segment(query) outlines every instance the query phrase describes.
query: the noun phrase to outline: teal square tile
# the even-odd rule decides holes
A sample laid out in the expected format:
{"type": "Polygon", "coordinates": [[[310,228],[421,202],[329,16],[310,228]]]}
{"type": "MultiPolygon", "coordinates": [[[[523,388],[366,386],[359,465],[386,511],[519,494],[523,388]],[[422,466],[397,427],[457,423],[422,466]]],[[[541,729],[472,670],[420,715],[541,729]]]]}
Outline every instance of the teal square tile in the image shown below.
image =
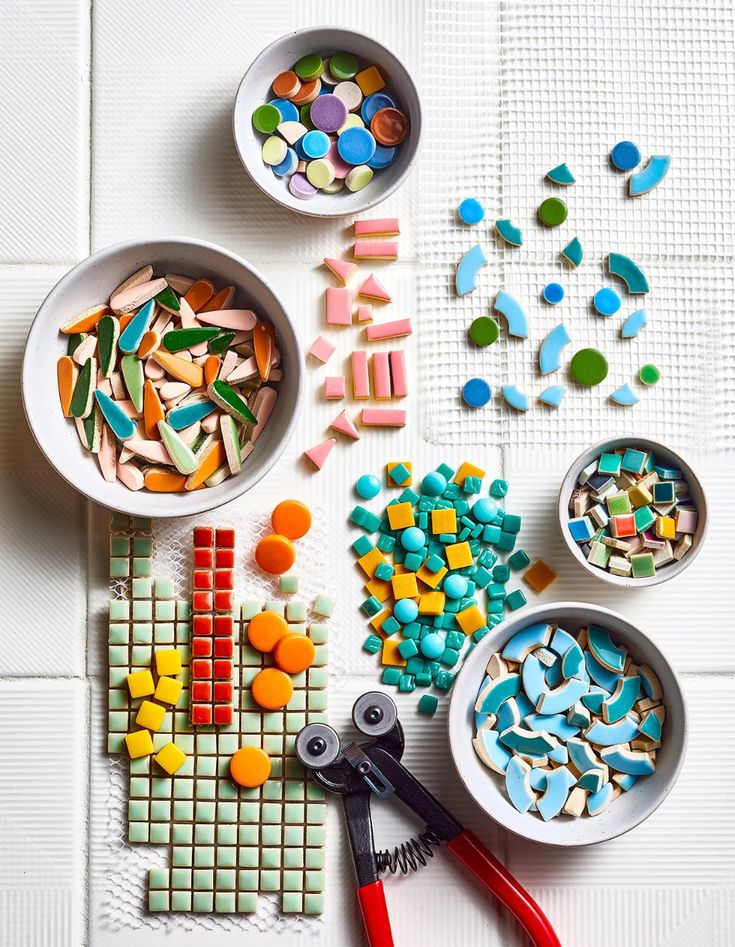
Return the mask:
{"type": "Polygon", "coordinates": [[[279,592],[282,594],[298,594],[299,580],[298,575],[288,574],[286,575],[281,575],[279,579],[279,592]]]}
{"type": "Polygon", "coordinates": [[[311,801],[324,801],[326,797],[326,792],[322,787],[311,780],[306,783],[306,791],[307,799],[311,801]]]}
{"type": "Polygon", "coordinates": [[[127,645],[111,645],[108,649],[108,658],[110,666],[127,666],[128,662],[128,649],[127,645]]]}
{"type": "Polygon", "coordinates": [[[266,601],[264,605],[264,611],[272,612],[277,614],[281,616],[281,617],[285,617],[285,603],[276,601],[266,601]]]}
{"type": "MultiPolygon", "coordinates": [[[[240,743],[238,735],[234,733],[232,734],[220,733],[218,737],[218,748],[220,754],[231,756],[239,749],[240,743]]],[[[227,765],[229,765],[229,761],[227,761],[227,765]]]]}
{"type": "Polygon", "coordinates": [[[288,704],[288,711],[302,711],[306,710],[307,694],[305,690],[295,690],[288,704]]]}
{"type": "Polygon", "coordinates": [[[138,577],[150,577],[152,573],[152,561],[150,558],[140,557],[135,557],[133,560],[133,576],[138,577]]]}
{"type": "Polygon", "coordinates": [[[108,713],[108,731],[126,734],[128,732],[129,718],[127,711],[115,711],[108,713]]]}
{"type": "Polygon", "coordinates": [[[130,784],[129,793],[131,797],[147,797],[149,793],[149,779],[145,777],[130,777],[130,784]]]}
{"type": "Polygon", "coordinates": [[[151,768],[151,757],[146,756],[130,760],[129,765],[131,775],[149,775],[151,768]]]}
{"type": "Polygon", "coordinates": [[[217,834],[217,843],[220,845],[236,845],[238,840],[237,825],[218,825],[216,830],[217,834]]]}
{"type": "Polygon", "coordinates": [[[286,715],[286,729],[288,734],[297,734],[306,724],[306,715],[302,713],[294,713],[290,712],[291,708],[289,703],[289,711],[286,715]]]}
{"type": "MultiPolygon", "coordinates": [[[[219,798],[224,801],[236,801],[239,797],[239,787],[233,782],[228,779],[224,780],[221,779],[219,783],[219,798]]],[[[229,769],[229,760],[224,760],[225,768],[220,774],[222,776],[227,776],[229,769]]]]}
{"type": "Polygon", "coordinates": [[[263,750],[271,756],[275,756],[280,755],[283,751],[283,738],[281,734],[266,734],[263,739],[263,750]]]}
{"type": "Polygon", "coordinates": [[[187,621],[191,615],[191,602],[179,600],[176,603],[176,616],[178,621],[187,621]]]}
{"type": "Polygon", "coordinates": [[[140,667],[149,667],[151,662],[152,648],[147,645],[134,645],[131,651],[131,659],[133,666],[140,667]]]}
{"type": "Polygon", "coordinates": [[[309,688],[326,688],[327,684],[327,671],[326,667],[311,667],[308,672],[309,688]]]}
{"type": "Polygon", "coordinates": [[[128,692],[123,690],[111,690],[108,694],[108,705],[111,711],[114,710],[126,709],[129,705],[130,701],[128,692]]]}
{"type": "Polygon", "coordinates": [[[325,711],[327,704],[327,696],[325,690],[310,690],[308,696],[308,706],[310,711],[325,711]]]}
{"type": "Polygon", "coordinates": [[[322,804],[309,803],[306,808],[306,821],[310,824],[323,824],[326,819],[326,806],[322,804]]]}
{"type": "Polygon", "coordinates": [[[301,601],[290,601],[286,604],[286,608],[285,612],[287,621],[292,622],[305,622],[307,615],[307,606],[305,602],[301,601]]]}
{"type": "Polygon", "coordinates": [[[136,536],[133,540],[133,555],[137,557],[152,557],[153,541],[151,537],[146,537],[136,536]]]}

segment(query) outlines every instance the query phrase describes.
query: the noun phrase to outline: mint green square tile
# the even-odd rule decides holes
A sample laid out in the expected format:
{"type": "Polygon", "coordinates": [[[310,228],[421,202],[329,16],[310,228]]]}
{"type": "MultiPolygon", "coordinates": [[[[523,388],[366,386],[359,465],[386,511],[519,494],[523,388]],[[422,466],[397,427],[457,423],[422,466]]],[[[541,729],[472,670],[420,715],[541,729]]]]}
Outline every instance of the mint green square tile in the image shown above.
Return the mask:
{"type": "Polygon", "coordinates": [[[217,805],[217,817],[221,822],[230,823],[237,823],[238,805],[236,802],[226,802],[220,801],[217,805]]]}
{"type": "Polygon", "coordinates": [[[271,778],[273,779],[280,780],[283,774],[283,761],[280,757],[276,757],[271,759],[271,778]]]}
{"type": "Polygon", "coordinates": [[[147,800],[129,800],[128,807],[128,819],[131,821],[147,821],[149,817],[149,804],[147,800]]]}
{"type": "Polygon", "coordinates": [[[309,688],[326,688],[327,684],[327,669],[324,667],[311,667],[308,672],[308,680],[309,688]]]}
{"type": "Polygon", "coordinates": [[[196,821],[203,822],[214,823],[216,812],[216,804],[213,802],[197,801],[195,805],[196,817],[196,821]]]}
{"type": "Polygon", "coordinates": [[[153,798],[162,799],[170,799],[172,794],[172,788],[173,782],[171,778],[167,777],[156,777],[151,780],[151,794],[153,798]]]}
{"type": "Polygon", "coordinates": [[[238,870],[238,889],[242,891],[257,891],[259,884],[259,872],[256,870],[248,869],[238,870]]]}
{"type": "Polygon", "coordinates": [[[297,734],[306,725],[306,715],[303,713],[292,713],[289,706],[289,711],[286,715],[286,728],[288,733],[293,734],[297,734]]]}
{"type": "Polygon", "coordinates": [[[216,781],[213,779],[205,779],[197,778],[196,782],[195,791],[196,798],[199,800],[214,800],[216,797],[216,781]]]}
{"type": "Polygon", "coordinates": [[[109,734],[107,738],[107,752],[111,754],[121,753],[127,750],[124,740],[124,734],[120,733],[116,734],[109,734]]]}
{"type": "Polygon", "coordinates": [[[241,677],[243,686],[249,688],[260,670],[260,666],[255,667],[246,667],[242,669],[241,677]]]}
{"type": "MultiPolygon", "coordinates": [[[[174,799],[193,799],[194,789],[194,781],[191,779],[179,779],[174,780],[173,793],[174,799]]],[[[177,743],[179,738],[177,736],[177,743]]]]}
{"type": "Polygon", "coordinates": [[[191,891],[174,890],[171,894],[171,909],[174,911],[182,911],[187,912],[192,910],[192,895],[191,891]]]}
{"type": "Polygon", "coordinates": [[[149,775],[151,770],[151,757],[145,756],[130,760],[129,765],[131,775],[149,775]]]}
{"type": "Polygon", "coordinates": [[[318,668],[325,666],[328,662],[328,645],[326,644],[315,646],[314,666],[318,668]]]}
{"type": "MultiPolygon", "coordinates": [[[[158,578],[154,580],[154,587],[155,597],[158,599],[172,599],[174,596],[174,583],[172,579],[164,578],[158,578]]],[[[174,609],[176,608],[176,604],[174,601],[174,609]]]]}
{"type": "Polygon", "coordinates": [[[216,831],[217,844],[220,845],[233,846],[237,844],[238,837],[237,826],[235,825],[218,825],[216,831]]]}
{"type": "Polygon", "coordinates": [[[220,754],[231,756],[239,749],[240,744],[239,739],[237,734],[229,734],[221,733],[218,737],[218,750],[220,754]]]}
{"type": "Polygon", "coordinates": [[[109,621],[124,621],[129,620],[130,614],[130,602],[126,600],[117,599],[109,601],[109,621]]]}
{"type": "Polygon", "coordinates": [[[306,844],[309,846],[322,846],[325,844],[326,836],[325,826],[321,825],[310,825],[306,827],[306,844]]]}
{"type": "Polygon", "coordinates": [[[175,821],[193,821],[194,810],[193,801],[181,799],[174,802],[173,811],[173,817],[175,821]]]}
{"type": "Polygon", "coordinates": [[[215,839],[215,826],[210,824],[199,824],[195,826],[194,833],[194,842],[199,845],[214,845],[215,839]]]}
{"type": "Polygon", "coordinates": [[[275,735],[269,734],[265,735],[263,739],[263,748],[265,752],[272,756],[280,755],[283,751],[283,738],[280,733],[275,735]]]}
{"type": "Polygon", "coordinates": [[[190,623],[186,622],[177,621],[175,628],[175,635],[177,643],[181,644],[189,641],[191,637],[191,627],[190,623]]]}
{"type": "Polygon", "coordinates": [[[215,848],[212,846],[196,846],[194,852],[194,866],[197,868],[213,868],[215,863],[215,848]]]}
{"type": "Polygon", "coordinates": [[[256,667],[260,668],[263,664],[263,654],[248,647],[242,649],[241,659],[240,663],[243,668],[248,667],[256,667]]]}
{"type": "Polygon", "coordinates": [[[152,580],[148,577],[137,577],[132,579],[132,594],[133,598],[152,598],[152,580]]]}
{"type": "Polygon", "coordinates": [[[167,800],[152,800],[150,804],[150,818],[154,821],[160,821],[169,820],[171,816],[171,802],[167,800]]]}
{"type": "Polygon", "coordinates": [[[304,849],[299,847],[300,848],[287,848],[283,850],[283,867],[286,869],[304,869],[304,849]]]}
{"type": "Polygon", "coordinates": [[[302,891],[304,884],[304,874],[302,871],[292,870],[283,870],[283,891],[302,891]]]}
{"type": "MultiPolygon", "coordinates": [[[[219,785],[219,796],[221,800],[230,801],[236,801],[239,797],[238,786],[233,782],[229,780],[220,780],[219,785]]],[[[224,761],[227,765],[225,771],[221,775],[226,776],[229,769],[229,760],[224,761]]]]}
{"type": "Polygon", "coordinates": [[[327,704],[327,697],[326,690],[310,690],[308,696],[308,706],[310,711],[325,711],[327,704]]]}
{"type": "Polygon", "coordinates": [[[170,622],[175,622],[175,603],[171,600],[158,600],[155,604],[155,616],[157,621],[170,622]]]}
{"type": "Polygon", "coordinates": [[[130,553],[130,541],[127,537],[111,536],[110,539],[110,557],[127,557],[130,553]]]}
{"type": "Polygon", "coordinates": [[[281,909],[284,914],[293,913],[300,913],[303,908],[303,898],[300,892],[284,892],[281,901],[281,909]]]}
{"type": "Polygon", "coordinates": [[[297,802],[303,800],[305,795],[305,788],[303,782],[287,781],[285,785],[284,796],[287,801],[297,802]]]}
{"type": "Polygon", "coordinates": [[[264,848],[261,852],[261,867],[264,869],[277,869],[281,867],[281,848],[264,848]]]}
{"type": "Polygon", "coordinates": [[[295,749],[296,735],[291,735],[287,734],[284,738],[284,752],[292,757],[295,753],[295,749]]]}
{"type": "Polygon", "coordinates": [[[236,888],[236,871],[228,868],[217,868],[215,874],[215,886],[217,890],[224,891],[234,891],[236,888]]]}
{"type": "Polygon", "coordinates": [[[192,873],[191,869],[185,868],[173,868],[171,871],[171,887],[177,889],[191,889],[192,881],[192,873]]]}
{"type": "Polygon", "coordinates": [[[198,890],[193,892],[192,897],[192,910],[196,913],[211,913],[214,905],[214,896],[212,890],[198,890]]]}
{"type": "Polygon", "coordinates": [[[199,891],[210,891],[213,889],[214,881],[214,871],[211,869],[195,869],[193,872],[193,889],[199,891]]]}
{"type": "Polygon", "coordinates": [[[112,645],[116,645],[127,644],[129,640],[129,631],[130,631],[128,623],[122,622],[110,622],[108,630],[108,642],[112,645]]]}
{"type": "Polygon", "coordinates": [[[197,733],[196,748],[197,754],[215,755],[217,751],[217,735],[214,733],[197,733]]]}
{"type": "Polygon", "coordinates": [[[174,845],[184,845],[191,844],[193,839],[193,826],[190,824],[174,824],[172,828],[172,841],[174,845]]]}
{"type": "Polygon", "coordinates": [[[150,558],[140,557],[135,557],[133,560],[133,576],[138,577],[150,577],[152,573],[152,561],[150,558]]]}
{"type": "MultiPolygon", "coordinates": [[[[196,770],[197,776],[213,778],[216,776],[217,768],[217,761],[215,757],[198,756],[196,760],[196,770]]],[[[198,752],[202,751],[197,746],[198,752]]]]}
{"type": "Polygon", "coordinates": [[[170,863],[178,868],[190,868],[194,860],[194,854],[191,848],[187,845],[174,845],[170,863]]]}
{"type": "Polygon", "coordinates": [[[295,690],[290,701],[289,700],[288,709],[290,711],[302,712],[306,710],[307,692],[304,690],[295,690]]]}
{"type": "Polygon", "coordinates": [[[327,717],[325,713],[321,712],[312,712],[310,711],[307,716],[307,723],[327,723],[327,717]]]}
{"type": "Polygon", "coordinates": [[[238,913],[249,914],[257,912],[258,902],[258,897],[256,892],[240,892],[237,896],[237,907],[238,913]]]}
{"type": "Polygon", "coordinates": [[[303,825],[284,825],[283,830],[283,844],[294,846],[304,844],[304,829],[303,825]]]}
{"type": "Polygon", "coordinates": [[[237,848],[234,846],[218,846],[216,852],[216,863],[217,867],[226,868],[232,868],[236,867],[237,861],[237,848]]]}
{"type": "Polygon", "coordinates": [[[328,639],[328,625],[321,623],[311,623],[309,626],[309,636],[315,645],[319,645],[327,643],[328,639]]]}
{"type": "Polygon", "coordinates": [[[306,785],[306,789],[307,799],[310,801],[324,801],[326,797],[326,792],[322,787],[311,780],[309,780],[306,785]]]}
{"type": "MultiPolygon", "coordinates": [[[[177,735],[177,744],[184,733],[188,736],[193,736],[190,732],[189,716],[188,711],[175,711],[174,716],[177,735]]],[[[182,704],[187,703],[189,699],[189,692],[183,691],[184,697],[182,704]]],[[[194,754],[193,742],[190,750],[186,750],[182,745],[182,751],[188,754],[194,754]]],[[[180,675],[178,679],[182,679],[183,675],[180,675]]],[[[195,759],[191,757],[193,765],[195,759]]]]}
{"type": "Polygon", "coordinates": [[[323,824],[326,820],[326,804],[308,803],[306,809],[306,821],[310,824],[323,824]]]}
{"type": "Polygon", "coordinates": [[[159,845],[168,844],[170,840],[170,833],[171,827],[168,822],[156,822],[151,824],[150,829],[150,843],[159,845]]]}
{"type": "Polygon", "coordinates": [[[128,578],[130,573],[129,564],[129,559],[126,557],[110,557],[110,578],[128,578]]]}
{"type": "Polygon", "coordinates": [[[108,692],[108,705],[110,710],[116,710],[127,709],[130,702],[129,693],[124,690],[112,690],[108,692]]]}
{"type": "Polygon", "coordinates": [[[163,889],[169,887],[169,873],[168,869],[162,868],[151,868],[149,871],[149,887],[152,889],[163,889]]]}
{"type": "Polygon", "coordinates": [[[149,891],[148,898],[148,908],[150,912],[161,911],[168,911],[170,906],[169,891],[149,891]]]}
{"type": "Polygon", "coordinates": [[[241,729],[244,734],[260,734],[260,716],[255,713],[243,713],[241,716],[241,729]]]}
{"type": "Polygon", "coordinates": [[[129,793],[131,797],[147,797],[149,793],[149,779],[145,777],[131,777],[129,793]]]}
{"type": "Polygon", "coordinates": [[[128,831],[128,838],[130,843],[141,843],[148,842],[149,836],[149,827],[147,822],[133,822],[129,824],[128,831]]]}
{"type": "Polygon", "coordinates": [[[108,658],[110,666],[127,666],[128,662],[128,649],[127,645],[112,645],[108,647],[108,658]]]}
{"type": "Polygon", "coordinates": [[[323,871],[319,870],[309,870],[305,872],[305,890],[312,892],[321,892],[324,890],[325,882],[325,876],[323,871]]]}
{"type": "Polygon", "coordinates": [[[298,575],[290,574],[281,575],[279,579],[279,592],[282,594],[298,594],[299,580],[298,575]]]}
{"type": "Polygon", "coordinates": [[[302,672],[292,676],[292,682],[295,689],[302,689],[306,687],[306,672],[302,672]]]}
{"type": "Polygon", "coordinates": [[[286,619],[290,622],[305,622],[307,615],[307,606],[305,602],[301,601],[289,601],[286,605],[286,619]]]}
{"type": "Polygon", "coordinates": [[[257,847],[251,846],[240,847],[238,854],[238,864],[240,868],[254,868],[259,867],[260,851],[257,847]]]}
{"type": "Polygon", "coordinates": [[[248,621],[262,610],[260,602],[253,600],[248,600],[241,603],[241,619],[244,621],[248,621]]]}
{"type": "Polygon", "coordinates": [[[177,600],[176,605],[176,616],[178,621],[186,621],[190,619],[191,615],[191,603],[186,600],[177,600]]]}
{"type": "Polygon", "coordinates": [[[175,644],[175,627],[173,623],[156,621],[154,624],[154,637],[157,644],[175,644]]]}
{"type": "Polygon", "coordinates": [[[275,613],[285,618],[285,603],[273,600],[265,602],[263,611],[266,611],[275,613]]]}
{"type": "Polygon", "coordinates": [[[150,644],[153,640],[153,625],[149,622],[145,623],[141,622],[137,622],[132,625],[132,639],[134,644],[150,644]]]}
{"type": "Polygon", "coordinates": [[[264,870],[260,872],[260,889],[264,892],[275,892],[281,890],[280,871],[264,870]]]}
{"type": "Polygon", "coordinates": [[[305,805],[298,803],[287,803],[284,807],[284,821],[288,824],[303,824],[304,820],[304,815],[305,805]]]}
{"type": "Polygon", "coordinates": [[[322,848],[307,848],[305,851],[305,861],[307,869],[323,870],[325,863],[324,852],[322,848]]]}
{"type": "Polygon", "coordinates": [[[317,915],[324,913],[324,895],[322,894],[306,893],[304,897],[304,912],[307,914],[317,915]]]}
{"type": "MultiPolygon", "coordinates": [[[[260,828],[257,824],[237,825],[237,836],[239,844],[245,846],[258,846],[260,835],[260,828]]],[[[222,829],[230,830],[232,827],[228,825],[219,827],[222,829]]],[[[270,842],[269,844],[278,844],[270,842]]]]}
{"type": "Polygon", "coordinates": [[[147,645],[134,645],[131,650],[131,659],[133,666],[144,667],[149,667],[151,662],[152,648],[147,645]]]}
{"type": "Polygon", "coordinates": [[[240,821],[248,823],[256,823],[260,821],[260,804],[256,802],[241,802],[239,805],[239,809],[240,821]]]}
{"type": "Polygon", "coordinates": [[[236,913],[236,896],[234,892],[218,891],[215,895],[215,901],[214,908],[215,912],[224,913],[236,913]]]}
{"type": "Polygon", "coordinates": [[[262,787],[262,799],[269,801],[280,801],[282,797],[282,790],[281,781],[271,778],[262,787]]]}
{"type": "Polygon", "coordinates": [[[118,732],[127,733],[129,721],[129,714],[125,711],[113,711],[108,713],[108,730],[111,732],[118,732]]]}
{"type": "Polygon", "coordinates": [[[148,622],[152,621],[153,613],[152,603],[151,600],[143,599],[139,599],[132,602],[132,617],[134,621],[148,622]]]}
{"type": "Polygon", "coordinates": [[[281,822],[282,816],[282,805],[275,803],[263,803],[261,807],[261,818],[263,823],[277,823],[281,822]]]}
{"type": "Polygon", "coordinates": [[[153,538],[136,536],[133,540],[133,555],[139,557],[152,557],[153,538]]]}
{"type": "Polygon", "coordinates": [[[262,825],[261,832],[262,842],[263,846],[280,846],[282,837],[282,828],[280,824],[276,824],[274,825],[262,825]]]}
{"type": "MultiPolygon", "coordinates": [[[[194,735],[191,733],[182,734],[177,732],[177,742],[182,751],[190,755],[194,753],[194,735]]],[[[188,770],[185,763],[176,775],[189,775],[193,774],[193,758],[186,761],[191,764],[188,770]]],[[[186,712],[182,716],[187,717],[186,712]]],[[[177,713],[177,723],[179,715],[177,713]]]]}
{"type": "MultiPolygon", "coordinates": [[[[169,733],[164,732],[157,732],[153,734],[152,733],[154,749],[157,754],[167,743],[171,742],[171,737],[169,733]]],[[[165,721],[161,728],[162,731],[164,731],[165,721]]],[[[170,723],[168,728],[170,730],[170,723]]],[[[170,722],[170,715],[169,720],[170,722]]]]}

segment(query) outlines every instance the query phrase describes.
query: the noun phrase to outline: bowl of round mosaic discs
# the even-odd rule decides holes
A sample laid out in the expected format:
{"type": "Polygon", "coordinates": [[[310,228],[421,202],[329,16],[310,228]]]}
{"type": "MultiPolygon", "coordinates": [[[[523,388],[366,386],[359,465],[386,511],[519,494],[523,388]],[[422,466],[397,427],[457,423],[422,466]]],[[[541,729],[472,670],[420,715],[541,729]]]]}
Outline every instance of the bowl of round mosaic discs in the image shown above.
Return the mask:
{"type": "Polygon", "coordinates": [[[589,448],[573,462],[562,481],[558,501],[558,518],[563,539],[576,561],[589,573],[611,584],[624,587],[645,587],[659,584],[677,575],[694,560],[704,541],[707,525],[707,504],[702,484],[690,465],[678,454],[661,444],[646,438],[619,437],[603,441],[589,448]]]}
{"type": "Polygon", "coordinates": [[[396,56],[375,40],[353,31],[336,28],[310,28],[282,36],[259,54],[243,77],[236,95],[233,117],[233,134],[240,159],[255,184],[277,202],[300,213],[320,217],[340,217],[361,212],[384,200],[404,182],[416,159],[421,133],[421,105],[413,78],[396,56]]]}
{"type": "Polygon", "coordinates": [[[76,266],[59,281],[41,305],[27,338],[22,375],[24,408],[35,439],[51,464],[70,484],[100,504],[131,515],[163,517],[191,515],[215,508],[244,493],[264,476],[282,453],[297,421],[302,389],[302,359],[296,335],[283,305],[265,278],[238,257],[212,244],[187,238],[125,242],[99,251],[76,266]]]}
{"type": "Polygon", "coordinates": [[[483,810],[502,826],[530,840],[561,846],[580,846],[612,839],[636,827],[658,808],[675,785],[687,749],[687,715],[680,684],[665,656],[643,632],[619,614],[606,608],[575,602],[541,604],[502,623],[473,649],[454,685],[449,712],[450,749],[461,780],[483,810]]]}

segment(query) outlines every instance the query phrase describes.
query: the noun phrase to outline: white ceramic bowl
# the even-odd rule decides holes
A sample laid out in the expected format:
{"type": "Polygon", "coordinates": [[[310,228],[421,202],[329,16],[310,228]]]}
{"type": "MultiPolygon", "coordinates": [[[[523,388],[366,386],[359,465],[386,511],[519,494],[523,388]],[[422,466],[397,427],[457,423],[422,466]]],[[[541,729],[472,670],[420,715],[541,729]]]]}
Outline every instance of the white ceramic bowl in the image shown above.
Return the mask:
{"type": "Polygon", "coordinates": [[[315,27],[287,34],[273,42],[256,57],[241,80],[235,99],[233,118],[233,133],[238,154],[247,172],[258,187],[280,204],[305,215],[330,218],[353,215],[371,208],[394,192],[407,177],[417,157],[422,128],[421,106],[418,92],[411,76],[394,54],[376,40],[354,31],[331,27],[315,27]],[[256,107],[274,99],[271,84],[277,75],[292,68],[298,59],[309,53],[318,53],[324,56],[341,50],[357,55],[362,66],[376,65],[386,79],[386,91],[394,95],[400,108],[409,116],[410,133],[399,146],[396,158],[389,167],[376,172],[371,182],[362,190],[352,193],[344,189],[335,195],[317,193],[311,200],[300,200],[289,193],[288,178],[278,178],[262,160],[261,149],[265,136],[255,131],[252,125],[252,115],[256,107]]]}
{"type": "Polygon", "coordinates": [[[546,603],[523,611],[500,625],[477,645],[469,655],[453,685],[449,714],[449,736],[451,753],[460,778],[477,803],[492,819],[516,834],[533,841],[565,847],[581,846],[608,840],[626,833],[651,815],[673,789],[684,760],[688,730],[686,709],[677,676],[663,654],[649,638],[620,614],[605,608],[577,602],[546,603]],[[666,712],[661,748],[657,752],[655,773],[639,780],[629,791],[622,794],[599,816],[574,818],[562,815],[545,823],[537,813],[519,813],[507,798],[501,776],[490,771],[478,758],[472,745],[474,730],[474,707],[479,688],[486,674],[486,666],[493,653],[501,649],[515,633],[534,622],[556,622],[571,633],[591,622],[609,629],[615,641],[625,645],[638,663],[650,665],[661,681],[666,712]]]}
{"type": "Polygon", "coordinates": [[[281,301],[266,279],[239,257],[213,244],[186,238],[165,238],[124,242],[99,251],[72,268],[47,295],[31,326],[25,348],[22,376],[23,403],[28,422],[39,447],[60,475],[80,492],[104,506],[127,514],[156,517],[186,516],[211,510],[243,494],[266,474],[284,450],[297,421],[303,386],[302,370],[303,360],[296,334],[281,301]],[[163,494],[130,490],[120,482],[108,483],[102,478],[96,459],[82,449],[72,420],[63,417],[56,391],[56,362],[66,351],[66,337],[59,334],[59,324],[91,305],[107,299],[116,286],[145,264],[152,264],[157,273],[170,272],[211,279],[217,286],[236,285],[235,306],[251,308],[274,325],[282,358],[283,379],[276,385],[279,395],[276,406],[241,473],[228,478],[218,486],[182,494],[163,494]]]}
{"type": "Polygon", "coordinates": [[[590,574],[596,578],[618,587],[639,588],[661,584],[677,575],[690,565],[701,549],[707,530],[707,504],[704,489],[698,476],[681,456],[662,444],[644,437],[619,437],[599,442],[586,450],[576,458],[565,475],[560,488],[558,500],[558,519],[562,538],[576,561],[590,574]],[[570,517],[568,505],[580,472],[603,452],[609,452],[626,446],[642,448],[653,452],[658,460],[682,471],[690,487],[690,494],[696,505],[698,516],[697,528],[693,538],[693,545],[684,557],[663,567],[652,577],[635,579],[631,577],[614,575],[587,562],[580,545],[574,541],[567,526],[570,517]]]}

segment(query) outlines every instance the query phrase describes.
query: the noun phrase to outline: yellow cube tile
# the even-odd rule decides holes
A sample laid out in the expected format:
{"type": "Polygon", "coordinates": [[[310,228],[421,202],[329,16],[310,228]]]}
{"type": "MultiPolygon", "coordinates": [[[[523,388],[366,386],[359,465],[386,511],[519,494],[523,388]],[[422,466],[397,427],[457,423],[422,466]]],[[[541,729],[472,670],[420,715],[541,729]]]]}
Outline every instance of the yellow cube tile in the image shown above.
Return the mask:
{"type": "Polygon", "coordinates": [[[370,551],[357,560],[358,564],[369,578],[373,578],[377,567],[380,563],[386,561],[382,553],[377,547],[373,547],[370,551]]]}
{"type": "Polygon", "coordinates": [[[447,567],[443,567],[434,573],[429,570],[424,563],[416,572],[416,574],[418,579],[430,588],[434,589],[439,585],[448,571],[447,567]]]}
{"type": "Polygon", "coordinates": [[[674,518],[663,516],[657,516],[655,526],[657,538],[672,540],[676,538],[676,527],[674,518]]]}
{"type": "Polygon", "coordinates": [[[146,729],[143,730],[135,731],[126,735],[125,740],[126,745],[130,758],[134,759],[149,755],[154,751],[153,741],[150,732],[146,729]]]}
{"type": "Polygon", "coordinates": [[[455,508],[449,508],[447,509],[436,509],[431,511],[431,531],[435,534],[454,534],[456,531],[457,518],[455,508]]]}
{"type": "Polygon", "coordinates": [[[150,730],[158,731],[164,719],[166,711],[165,707],[148,700],[144,700],[139,709],[136,718],[136,723],[150,730]]]}
{"type": "Polygon", "coordinates": [[[454,478],[455,482],[461,486],[466,478],[469,476],[475,477],[481,480],[484,478],[486,471],[468,462],[464,462],[457,471],[454,478]]]}
{"type": "Polygon", "coordinates": [[[446,546],[445,552],[447,564],[450,569],[460,569],[473,565],[473,556],[468,542],[463,542],[446,546]]]}
{"type": "Polygon", "coordinates": [[[385,634],[382,630],[382,625],[392,614],[392,608],[388,607],[370,619],[369,623],[375,631],[381,634],[385,634]]]}
{"type": "Polygon", "coordinates": [[[155,652],[155,656],[156,670],[159,675],[174,676],[181,672],[181,656],[178,650],[174,649],[166,649],[155,652]]]}
{"type": "Polygon", "coordinates": [[[433,591],[431,592],[422,594],[419,601],[419,613],[425,615],[439,615],[443,614],[446,601],[446,597],[444,593],[439,591],[433,591]]]}
{"type": "Polygon", "coordinates": [[[154,695],[156,700],[172,705],[176,705],[181,693],[183,686],[183,682],[170,677],[163,676],[159,678],[154,695]]]}
{"type": "Polygon", "coordinates": [[[631,504],[636,509],[642,507],[652,502],[653,497],[650,491],[644,486],[637,484],[627,491],[631,504]]]}
{"type": "Polygon", "coordinates": [[[407,501],[394,504],[390,504],[386,507],[386,511],[391,529],[395,530],[410,527],[415,524],[415,519],[412,504],[407,501]]]}
{"type": "Polygon", "coordinates": [[[149,670],[143,670],[127,675],[127,682],[130,694],[132,698],[136,698],[148,696],[154,693],[155,688],[152,675],[149,670]]]}
{"type": "Polygon", "coordinates": [[[360,88],[365,98],[385,87],[385,82],[378,68],[374,66],[371,66],[357,73],[354,80],[360,88]]]}
{"type": "Polygon", "coordinates": [[[381,656],[381,661],[382,665],[401,667],[405,666],[407,662],[405,658],[403,658],[398,650],[401,641],[396,639],[385,639],[383,642],[381,656]]]}
{"type": "Polygon", "coordinates": [[[407,598],[412,598],[418,595],[418,587],[415,573],[411,572],[406,573],[393,576],[391,580],[394,598],[397,600],[407,598]]]}
{"type": "Polygon", "coordinates": [[[392,587],[390,582],[373,578],[366,583],[364,587],[369,596],[374,596],[381,604],[391,597],[392,593],[392,587]]]}
{"type": "Polygon", "coordinates": [[[154,760],[170,775],[174,775],[181,767],[185,762],[187,758],[186,754],[173,742],[169,742],[154,756],[154,760]]]}
{"type": "Polygon", "coordinates": [[[472,605],[457,614],[457,621],[461,629],[466,635],[470,635],[482,627],[486,624],[485,620],[479,608],[475,605],[472,605]]]}
{"type": "Polygon", "coordinates": [[[396,486],[390,476],[393,469],[402,464],[408,472],[409,476],[407,480],[400,484],[401,487],[408,487],[412,486],[412,462],[408,461],[401,461],[397,462],[388,462],[386,465],[387,482],[388,486],[396,486]]]}

